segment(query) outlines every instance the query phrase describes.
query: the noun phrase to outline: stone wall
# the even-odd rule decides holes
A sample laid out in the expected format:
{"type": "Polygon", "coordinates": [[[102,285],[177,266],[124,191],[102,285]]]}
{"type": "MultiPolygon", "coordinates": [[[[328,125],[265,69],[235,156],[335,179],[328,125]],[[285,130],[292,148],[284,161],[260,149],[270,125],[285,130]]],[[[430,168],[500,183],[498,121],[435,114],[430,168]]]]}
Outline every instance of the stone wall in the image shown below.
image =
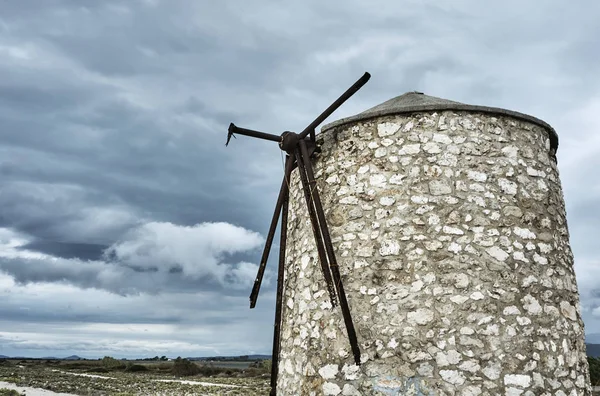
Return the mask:
{"type": "Polygon", "coordinates": [[[304,199],[296,171],[292,179],[280,364],[277,390],[279,395],[582,395],[591,394],[578,295],[568,235],[564,203],[557,168],[550,152],[548,131],[535,124],[505,116],[494,117],[488,114],[445,111],[387,116],[334,127],[317,136],[323,151],[315,162],[315,170],[359,340],[363,364],[354,365],[340,309],[331,307],[319,263],[304,199]]]}

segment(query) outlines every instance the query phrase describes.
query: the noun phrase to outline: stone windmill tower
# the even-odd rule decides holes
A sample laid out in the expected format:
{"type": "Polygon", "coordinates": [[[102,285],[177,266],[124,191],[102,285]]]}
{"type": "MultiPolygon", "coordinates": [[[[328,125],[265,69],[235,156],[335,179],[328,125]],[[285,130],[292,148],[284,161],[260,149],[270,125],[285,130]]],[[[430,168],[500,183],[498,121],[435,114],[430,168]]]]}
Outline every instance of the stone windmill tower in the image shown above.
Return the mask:
{"type": "Polygon", "coordinates": [[[579,300],[568,237],[564,202],[555,157],[559,139],[551,126],[536,118],[509,110],[469,105],[410,92],[357,115],[328,124],[316,138],[322,150],[313,165],[361,351],[361,365],[354,363],[339,308],[332,308],[329,301],[297,172],[291,174],[288,230],[277,388],[278,395],[589,395],[590,389],[579,300]]]}

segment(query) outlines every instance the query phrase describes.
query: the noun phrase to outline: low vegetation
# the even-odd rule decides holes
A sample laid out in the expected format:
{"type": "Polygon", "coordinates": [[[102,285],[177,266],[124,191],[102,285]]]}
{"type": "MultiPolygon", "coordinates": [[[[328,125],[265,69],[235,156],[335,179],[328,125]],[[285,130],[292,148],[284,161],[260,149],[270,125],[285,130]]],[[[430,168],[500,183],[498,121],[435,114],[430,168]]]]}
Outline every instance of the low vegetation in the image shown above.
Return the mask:
{"type": "Polygon", "coordinates": [[[200,367],[194,363],[186,359],[181,359],[183,358],[179,357],[173,362],[172,373],[177,376],[192,376],[196,375],[200,373],[200,367]]]}
{"type": "Polygon", "coordinates": [[[592,386],[600,386],[600,358],[588,357],[588,360],[590,372],[590,377],[592,386]]]}
{"type": "MultiPolygon", "coordinates": [[[[86,396],[103,396],[178,395],[184,396],[199,395],[269,395],[269,371],[260,363],[244,368],[218,367],[211,362],[196,362],[181,358],[169,362],[162,359],[150,359],[134,361],[119,360],[108,356],[98,360],[61,361],[57,360],[6,360],[0,364],[0,381],[10,382],[23,387],[43,388],[48,390],[86,396]]],[[[21,395],[18,393],[5,393],[0,389],[0,396],[21,395]]],[[[218,362],[225,367],[227,362],[218,362]]]]}

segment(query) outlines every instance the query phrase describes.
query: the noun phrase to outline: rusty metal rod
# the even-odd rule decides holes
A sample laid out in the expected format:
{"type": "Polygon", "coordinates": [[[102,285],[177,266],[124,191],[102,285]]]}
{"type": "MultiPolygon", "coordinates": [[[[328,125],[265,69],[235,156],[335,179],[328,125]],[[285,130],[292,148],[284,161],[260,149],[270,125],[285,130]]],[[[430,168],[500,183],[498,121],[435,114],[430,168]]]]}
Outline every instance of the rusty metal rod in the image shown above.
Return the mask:
{"type": "Polygon", "coordinates": [[[226,145],[227,146],[231,138],[234,134],[238,134],[272,141],[279,142],[281,141],[281,136],[266,133],[249,129],[244,128],[240,128],[236,126],[231,122],[228,129],[228,136],[227,140],[226,145]]]}
{"type": "Polygon", "coordinates": [[[368,72],[365,72],[363,76],[358,80],[349,88],[321,114],[299,134],[299,138],[304,139],[310,132],[315,130],[318,125],[319,125],[336,110],[347,100],[363,86],[367,83],[371,76],[368,72]]]}
{"type": "Polygon", "coordinates": [[[360,366],[360,352],[355,329],[340,274],[325,216],[315,179],[310,158],[305,141],[301,140],[299,143],[300,150],[303,158],[308,182],[311,187],[311,197],[314,204],[322,235],[328,258],[330,268],[343,316],[348,336],[356,364],[360,366]]]}
{"type": "Polygon", "coordinates": [[[320,263],[329,294],[332,306],[336,306],[336,294],[328,264],[326,252],[324,247],[319,225],[313,202],[311,197],[310,188],[306,174],[306,170],[302,155],[298,147],[295,152],[296,160],[305,198],[315,240],[320,263]]]}
{"type": "Polygon", "coordinates": [[[288,196],[289,190],[289,183],[290,177],[294,164],[294,160],[288,156],[286,160],[285,167],[284,176],[277,201],[275,209],[266,240],[258,270],[250,296],[250,307],[251,309],[255,307],[265,270],[273,240],[284,199],[288,196]]]}
{"type": "MultiPolygon", "coordinates": [[[[285,188],[281,209],[280,242],[279,261],[277,283],[276,306],[273,342],[272,357],[271,380],[271,396],[276,396],[276,392],[278,372],[278,367],[280,347],[281,337],[281,328],[283,304],[284,278],[287,239],[288,208],[289,198],[289,189],[285,188]]],[[[289,176],[294,160],[288,156],[286,160],[286,175],[284,182],[289,181],[289,176]],[[289,168],[289,173],[287,171],[289,168]]]]}

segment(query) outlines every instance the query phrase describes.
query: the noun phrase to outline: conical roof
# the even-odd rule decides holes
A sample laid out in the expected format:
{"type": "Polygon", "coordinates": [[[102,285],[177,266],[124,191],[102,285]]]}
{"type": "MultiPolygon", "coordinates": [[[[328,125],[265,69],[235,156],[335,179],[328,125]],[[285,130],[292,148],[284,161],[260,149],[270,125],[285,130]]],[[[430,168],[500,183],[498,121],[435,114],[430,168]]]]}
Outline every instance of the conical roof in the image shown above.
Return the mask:
{"type": "Polygon", "coordinates": [[[402,114],[420,112],[444,111],[449,110],[486,113],[491,114],[509,116],[536,124],[542,127],[548,131],[552,148],[556,150],[558,146],[558,136],[553,128],[545,122],[535,117],[515,111],[492,107],[471,105],[436,97],[427,95],[420,92],[412,91],[393,98],[356,115],[341,119],[325,125],[322,128],[322,132],[332,128],[346,124],[378,117],[389,115],[402,114]]]}

